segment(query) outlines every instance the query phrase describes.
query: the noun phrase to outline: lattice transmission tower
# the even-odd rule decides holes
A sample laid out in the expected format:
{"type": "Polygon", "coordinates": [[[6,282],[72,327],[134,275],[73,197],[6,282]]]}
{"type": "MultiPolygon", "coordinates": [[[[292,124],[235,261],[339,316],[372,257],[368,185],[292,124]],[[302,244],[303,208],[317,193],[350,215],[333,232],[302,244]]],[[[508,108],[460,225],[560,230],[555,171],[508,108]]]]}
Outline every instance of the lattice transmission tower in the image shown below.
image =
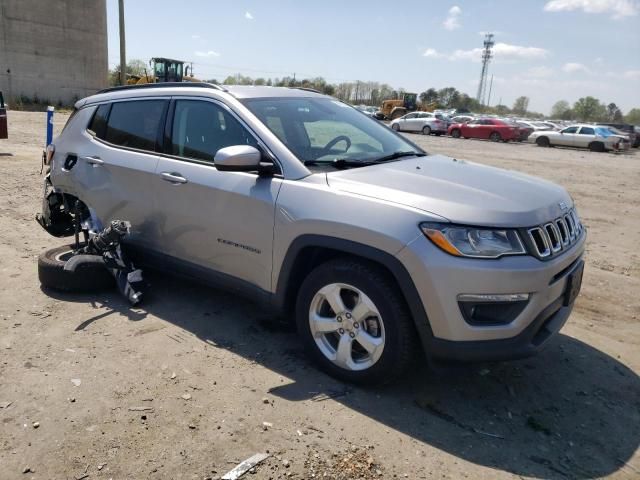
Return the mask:
{"type": "Polygon", "coordinates": [[[487,85],[488,69],[490,61],[493,56],[493,50],[494,43],[493,39],[494,35],[491,33],[486,33],[484,41],[484,46],[482,54],[482,69],[476,99],[481,105],[485,105],[485,101],[487,85]]]}

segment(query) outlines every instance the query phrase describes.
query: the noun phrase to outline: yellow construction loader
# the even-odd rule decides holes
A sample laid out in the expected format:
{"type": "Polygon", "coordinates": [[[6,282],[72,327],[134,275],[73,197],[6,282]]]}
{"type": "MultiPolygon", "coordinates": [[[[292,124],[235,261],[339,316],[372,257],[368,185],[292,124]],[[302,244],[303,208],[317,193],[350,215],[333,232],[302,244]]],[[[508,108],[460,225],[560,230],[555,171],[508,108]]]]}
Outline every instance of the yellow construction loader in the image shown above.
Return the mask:
{"type": "Polygon", "coordinates": [[[151,73],[145,71],[145,75],[128,75],[127,84],[131,85],[138,84],[176,82],[198,82],[202,81],[193,76],[193,68],[192,64],[185,65],[184,61],[160,57],[154,57],[149,62],[151,73]]]}

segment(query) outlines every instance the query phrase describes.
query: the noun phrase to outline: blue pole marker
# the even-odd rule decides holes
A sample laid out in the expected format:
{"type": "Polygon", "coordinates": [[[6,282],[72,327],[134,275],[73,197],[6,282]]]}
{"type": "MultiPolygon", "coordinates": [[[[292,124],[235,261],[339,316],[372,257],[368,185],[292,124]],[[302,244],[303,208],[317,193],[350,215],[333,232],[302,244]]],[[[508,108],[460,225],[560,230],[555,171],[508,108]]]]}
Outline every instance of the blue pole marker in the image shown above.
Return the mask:
{"type": "Polygon", "coordinates": [[[47,111],[47,118],[46,141],[46,146],[50,145],[52,143],[53,137],[53,125],[54,107],[52,106],[48,106],[47,111]]]}

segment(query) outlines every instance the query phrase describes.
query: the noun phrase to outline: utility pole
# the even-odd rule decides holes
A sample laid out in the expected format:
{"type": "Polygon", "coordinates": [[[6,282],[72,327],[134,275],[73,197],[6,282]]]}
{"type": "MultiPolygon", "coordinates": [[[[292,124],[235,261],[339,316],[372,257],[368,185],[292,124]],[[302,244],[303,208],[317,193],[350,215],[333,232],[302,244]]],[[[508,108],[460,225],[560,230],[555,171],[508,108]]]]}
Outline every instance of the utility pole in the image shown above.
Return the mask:
{"type": "Polygon", "coordinates": [[[488,95],[487,106],[489,106],[490,108],[491,102],[492,85],[493,81],[493,74],[492,74],[490,82],[489,91],[488,95]]]}
{"type": "Polygon", "coordinates": [[[488,68],[490,61],[493,56],[492,49],[494,45],[493,39],[494,35],[490,33],[485,34],[484,47],[482,54],[482,67],[480,80],[477,93],[476,100],[482,105],[484,105],[487,82],[488,68]]]}
{"type": "Polygon", "coordinates": [[[119,28],[120,50],[120,84],[125,86],[126,82],[126,56],[125,33],[124,8],[124,0],[119,0],[119,28]]]}

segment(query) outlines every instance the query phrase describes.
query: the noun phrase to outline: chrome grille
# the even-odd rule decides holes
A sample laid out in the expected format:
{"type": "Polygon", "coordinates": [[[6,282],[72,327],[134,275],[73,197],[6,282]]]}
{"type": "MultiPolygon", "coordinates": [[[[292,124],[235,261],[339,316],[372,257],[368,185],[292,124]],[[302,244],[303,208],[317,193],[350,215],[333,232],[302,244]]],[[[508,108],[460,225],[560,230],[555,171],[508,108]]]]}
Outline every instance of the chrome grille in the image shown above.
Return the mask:
{"type": "Polygon", "coordinates": [[[583,231],[583,227],[574,209],[563,216],[543,225],[531,228],[527,230],[528,235],[535,253],[540,258],[547,258],[568,248],[574,244],[580,236],[583,231]]]}

